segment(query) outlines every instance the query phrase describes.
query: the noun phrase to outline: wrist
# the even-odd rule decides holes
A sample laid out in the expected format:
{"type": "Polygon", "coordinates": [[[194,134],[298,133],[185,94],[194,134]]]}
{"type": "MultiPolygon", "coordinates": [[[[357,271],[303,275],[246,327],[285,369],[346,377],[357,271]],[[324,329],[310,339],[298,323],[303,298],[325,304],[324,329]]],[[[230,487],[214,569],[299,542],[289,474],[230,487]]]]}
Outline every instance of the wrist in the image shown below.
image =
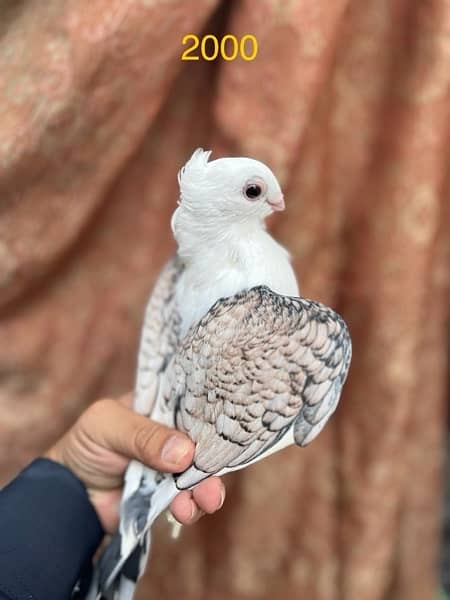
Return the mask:
{"type": "Polygon", "coordinates": [[[60,443],[56,443],[46,451],[43,455],[43,457],[53,461],[53,462],[57,463],[66,468],[74,475],[79,479],[76,473],[75,474],[68,464],[66,464],[63,458],[63,454],[60,447],[60,443]]]}

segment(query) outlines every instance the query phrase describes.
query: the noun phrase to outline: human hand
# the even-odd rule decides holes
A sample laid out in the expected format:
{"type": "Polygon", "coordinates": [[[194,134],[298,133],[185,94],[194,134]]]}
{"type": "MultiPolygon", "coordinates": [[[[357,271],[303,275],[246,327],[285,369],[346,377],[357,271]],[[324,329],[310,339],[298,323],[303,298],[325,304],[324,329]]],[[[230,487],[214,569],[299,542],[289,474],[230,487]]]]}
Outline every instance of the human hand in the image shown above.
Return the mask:
{"type": "MultiPolygon", "coordinates": [[[[80,417],[74,425],[44,456],[67,467],[84,483],[104,529],[110,533],[116,530],[119,522],[119,507],[123,484],[124,473],[131,459],[136,459],[146,465],[165,472],[181,472],[192,463],[194,452],[194,444],[187,436],[180,432],[168,428],[137,414],[127,406],[127,398],[118,402],[111,399],[100,400],[91,405],[80,417]]],[[[205,513],[213,513],[222,506],[225,496],[225,489],[219,477],[212,477],[202,482],[191,491],[185,490],[179,493],[170,505],[170,509],[174,517],[183,524],[191,524],[205,513]]]]}

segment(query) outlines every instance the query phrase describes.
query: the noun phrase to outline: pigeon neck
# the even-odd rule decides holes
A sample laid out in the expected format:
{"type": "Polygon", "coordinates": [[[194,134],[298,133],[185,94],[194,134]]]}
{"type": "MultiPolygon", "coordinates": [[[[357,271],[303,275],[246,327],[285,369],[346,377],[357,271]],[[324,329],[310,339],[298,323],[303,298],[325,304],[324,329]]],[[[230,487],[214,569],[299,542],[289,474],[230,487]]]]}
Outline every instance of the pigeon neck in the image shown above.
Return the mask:
{"type": "Polygon", "coordinates": [[[237,259],[239,254],[245,251],[247,243],[253,247],[258,240],[267,237],[264,220],[255,219],[231,223],[210,223],[206,226],[200,226],[192,219],[191,215],[187,215],[187,219],[183,219],[183,227],[177,227],[175,235],[178,246],[178,253],[187,266],[197,261],[198,257],[202,259],[205,255],[212,256],[219,262],[232,258],[237,259]]]}

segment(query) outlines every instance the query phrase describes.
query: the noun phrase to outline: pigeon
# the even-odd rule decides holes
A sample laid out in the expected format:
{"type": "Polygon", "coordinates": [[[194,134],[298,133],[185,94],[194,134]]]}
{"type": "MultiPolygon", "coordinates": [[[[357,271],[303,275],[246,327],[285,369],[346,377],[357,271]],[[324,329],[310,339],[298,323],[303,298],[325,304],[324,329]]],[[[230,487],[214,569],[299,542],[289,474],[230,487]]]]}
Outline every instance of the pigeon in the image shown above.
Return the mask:
{"type": "Polygon", "coordinates": [[[137,582],[145,569],[150,549],[150,529],[156,518],[165,511],[178,492],[192,488],[207,477],[224,474],[244,468],[290,445],[305,446],[317,436],[335,410],[348,372],[351,358],[351,341],[348,329],[342,317],[321,303],[301,297],[288,252],[266,231],[265,218],[286,206],[277,178],[265,164],[251,158],[231,157],[210,160],[211,152],[198,148],[178,174],[180,197],[171,221],[172,230],[178,247],[176,255],[163,268],[147,305],[139,347],[134,409],[141,414],[186,433],[195,443],[194,461],[185,471],[174,475],[155,471],[135,461],[131,462],[126,473],[119,528],[97,563],[88,600],[132,600],[137,582]]]}

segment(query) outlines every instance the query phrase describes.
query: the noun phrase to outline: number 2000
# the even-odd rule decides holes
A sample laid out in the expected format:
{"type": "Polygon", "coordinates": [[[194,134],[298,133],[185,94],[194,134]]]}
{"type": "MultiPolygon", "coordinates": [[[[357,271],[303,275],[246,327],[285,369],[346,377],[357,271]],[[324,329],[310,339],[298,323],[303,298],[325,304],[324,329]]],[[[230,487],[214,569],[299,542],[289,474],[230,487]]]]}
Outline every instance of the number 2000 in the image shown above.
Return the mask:
{"type": "Polygon", "coordinates": [[[236,59],[238,55],[245,61],[251,61],[255,59],[258,51],[258,44],[255,36],[251,34],[243,35],[239,42],[235,35],[229,34],[225,35],[221,38],[220,43],[216,36],[211,34],[207,34],[200,39],[196,34],[185,34],[182,39],[182,46],[186,45],[190,40],[194,41],[192,45],[184,50],[180,60],[199,60],[201,58],[207,61],[213,61],[218,58],[220,51],[220,57],[226,61],[232,61],[236,59]],[[192,54],[200,45],[200,56],[192,54]],[[250,53],[246,52],[250,49],[250,53]]]}

